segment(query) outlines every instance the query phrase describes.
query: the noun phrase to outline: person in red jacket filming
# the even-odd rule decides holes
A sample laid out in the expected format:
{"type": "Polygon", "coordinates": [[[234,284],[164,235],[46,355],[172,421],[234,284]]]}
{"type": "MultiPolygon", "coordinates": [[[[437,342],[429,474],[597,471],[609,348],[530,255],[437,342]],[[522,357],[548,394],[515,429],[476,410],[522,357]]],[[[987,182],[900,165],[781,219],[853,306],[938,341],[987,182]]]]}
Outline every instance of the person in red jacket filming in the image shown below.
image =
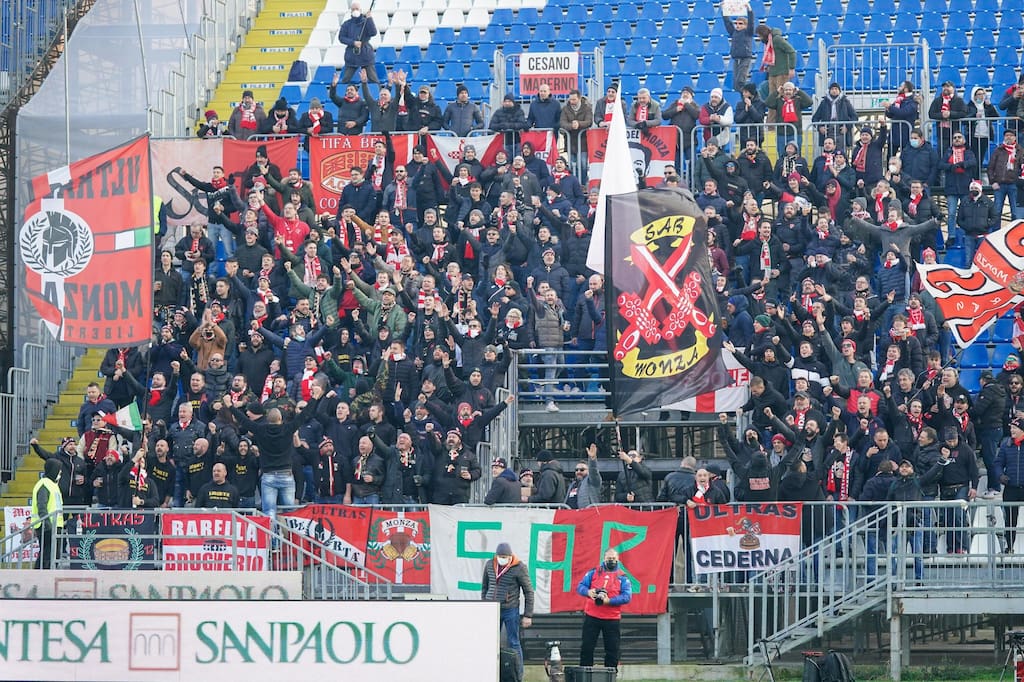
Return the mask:
{"type": "Polygon", "coordinates": [[[603,636],[605,653],[604,662],[605,667],[618,668],[620,648],[620,636],[621,606],[630,602],[632,597],[630,580],[619,568],[619,556],[617,550],[609,549],[605,552],[602,564],[587,573],[577,587],[578,594],[587,598],[584,607],[584,620],[582,630],[582,641],[579,662],[580,666],[593,666],[594,653],[599,633],[603,636]]]}

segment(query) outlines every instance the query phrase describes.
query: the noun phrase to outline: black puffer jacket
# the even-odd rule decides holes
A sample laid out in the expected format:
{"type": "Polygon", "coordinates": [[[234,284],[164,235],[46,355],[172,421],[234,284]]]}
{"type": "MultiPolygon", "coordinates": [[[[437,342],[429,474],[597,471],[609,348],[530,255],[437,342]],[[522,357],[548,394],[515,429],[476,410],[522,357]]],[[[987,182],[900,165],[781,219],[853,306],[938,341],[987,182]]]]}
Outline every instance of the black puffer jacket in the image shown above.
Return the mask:
{"type": "Polygon", "coordinates": [[[999,382],[991,380],[981,390],[974,404],[969,411],[970,416],[974,423],[976,430],[1003,430],[1003,416],[1006,404],[1006,386],[999,382]]]}

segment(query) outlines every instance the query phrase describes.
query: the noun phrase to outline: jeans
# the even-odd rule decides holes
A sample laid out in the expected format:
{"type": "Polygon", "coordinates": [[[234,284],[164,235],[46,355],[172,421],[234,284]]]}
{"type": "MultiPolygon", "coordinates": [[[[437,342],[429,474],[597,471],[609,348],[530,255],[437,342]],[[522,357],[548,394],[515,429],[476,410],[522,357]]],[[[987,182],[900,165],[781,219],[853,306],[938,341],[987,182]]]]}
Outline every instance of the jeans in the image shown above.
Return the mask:
{"type": "Polygon", "coordinates": [[[1008,200],[1010,213],[1012,218],[1017,218],[1021,212],[1022,209],[1017,206],[1017,189],[1016,184],[1012,183],[1001,183],[998,189],[994,191],[993,203],[997,214],[1001,218],[1004,202],[1008,200]]]}
{"type": "Polygon", "coordinates": [[[281,471],[279,472],[264,472],[261,477],[261,487],[262,509],[263,513],[275,518],[278,506],[295,506],[295,482],[294,477],[290,471],[281,471]]]}
{"type": "Polygon", "coordinates": [[[520,640],[520,614],[517,607],[511,608],[502,608],[500,611],[500,623],[505,629],[508,644],[508,648],[513,649],[517,652],[520,677],[524,671],[524,656],[520,640]]]}
{"type": "MultiPolygon", "coordinates": [[[[945,534],[946,553],[960,553],[967,549],[966,531],[962,529],[966,527],[966,516],[963,508],[957,506],[953,507],[943,507],[941,513],[945,534]]],[[[940,498],[944,501],[953,500],[967,500],[970,485],[965,483],[958,486],[942,486],[940,498]]]]}
{"type": "Polygon", "coordinates": [[[981,451],[982,458],[986,469],[987,489],[992,490],[999,491],[1001,487],[999,481],[994,479],[994,473],[995,469],[994,464],[1002,436],[1002,429],[984,429],[977,431],[977,436],[981,451]]]}
{"type": "Polygon", "coordinates": [[[304,484],[304,490],[301,499],[304,503],[311,500],[316,496],[316,487],[313,472],[313,466],[308,465],[303,466],[304,484]]]}
{"type": "Polygon", "coordinates": [[[380,495],[376,493],[365,496],[353,496],[352,501],[353,505],[380,505],[380,495]]]}
{"type": "MultiPolygon", "coordinates": [[[[957,213],[960,199],[959,195],[947,194],[947,233],[945,242],[954,242],[957,232],[957,213]]],[[[941,230],[938,230],[936,234],[936,246],[943,249],[945,244],[942,235],[941,230]]]]}
{"type": "MultiPolygon", "coordinates": [[[[919,581],[923,580],[923,563],[922,548],[924,532],[918,528],[912,528],[907,530],[904,537],[910,545],[910,551],[913,556],[914,574],[914,580],[919,581]]],[[[900,533],[895,533],[892,539],[892,551],[893,555],[892,564],[892,575],[898,579],[903,578],[901,567],[898,566],[896,557],[900,554],[900,533]]]]}
{"type": "Polygon", "coordinates": [[[222,242],[224,258],[227,259],[234,255],[236,249],[234,235],[222,225],[211,221],[208,226],[208,236],[214,246],[215,250],[219,239],[222,242]]]}
{"type": "Polygon", "coordinates": [[[601,619],[585,614],[582,630],[582,639],[579,662],[580,666],[593,666],[594,654],[599,634],[603,636],[604,650],[605,648],[604,667],[618,668],[620,645],[620,619],[601,619]]]}
{"type": "Polygon", "coordinates": [[[251,496],[239,497],[239,509],[251,509],[256,508],[255,495],[251,496]]]}
{"type": "Polygon", "coordinates": [[[344,495],[325,496],[317,495],[313,498],[316,504],[337,504],[339,505],[344,504],[344,495]]]}
{"type": "Polygon", "coordinates": [[[737,58],[733,57],[732,62],[733,74],[734,78],[733,83],[733,89],[737,92],[741,92],[743,87],[750,79],[750,74],[752,58],[737,58]]]}
{"type": "Polygon", "coordinates": [[[965,268],[970,268],[979,243],[982,237],[966,234],[963,235],[963,241],[965,257],[964,264],[965,268]]]}

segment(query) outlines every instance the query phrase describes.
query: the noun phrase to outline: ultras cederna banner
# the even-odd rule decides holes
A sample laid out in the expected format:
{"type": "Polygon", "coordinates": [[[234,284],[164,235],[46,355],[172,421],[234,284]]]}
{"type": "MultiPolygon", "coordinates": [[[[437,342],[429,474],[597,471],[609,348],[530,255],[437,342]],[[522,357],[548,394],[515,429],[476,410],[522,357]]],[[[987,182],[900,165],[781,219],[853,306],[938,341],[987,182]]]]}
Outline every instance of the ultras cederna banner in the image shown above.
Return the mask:
{"type": "Polygon", "coordinates": [[[637,614],[656,614],[665,612],[677,517],[676,508],[653,511],[636,511],[621,506],[603,505],[580,510],[524,508],[514,510],[430,505],[432,539],[431,558],[431,591],[454,598],[477,599],[481,598],[481,580],[485,562],[491,559],[498,543],[509,542],[516,556],[527,564],[535,592],[534,612],[539,614],[582,610],[585,599],[577,594],[576,587],[587,571],[597,566],[608,547],[620,552],[620,566],[632,583],[634,599],[622,610],[637,614]]]}
{"type": "Polygon", "coordinates": [[[24,294],[53,337],[67,345],[104,347],[136,345],[150,340],[153,300],[153,221],[149,139],[144,136],[115,148],[56,169],[32,179],[30,197],[17,238],[19,263],[25,268],[24,294]]]}
{"type": "Polygon", "coordinates": [[[344,680],[348,682],[379,682],[383,680],[467,680],[491,682],[498,681],[499,609],[494,602],[305,601],[297,602],[219,602],[212,608],[210,603],[67,600],[60,602],[10,599],[0,614],[0,680],[105,680],[109,682],[278,682],[282,680],[344,680]]]}
{"type": "Polygon", "coordinates": [[[688,509],[693,564],[696,575],[741,570],[763,570],[775,566],[800,552],[802,504],[797,503],[702,505],[688,509]]]}

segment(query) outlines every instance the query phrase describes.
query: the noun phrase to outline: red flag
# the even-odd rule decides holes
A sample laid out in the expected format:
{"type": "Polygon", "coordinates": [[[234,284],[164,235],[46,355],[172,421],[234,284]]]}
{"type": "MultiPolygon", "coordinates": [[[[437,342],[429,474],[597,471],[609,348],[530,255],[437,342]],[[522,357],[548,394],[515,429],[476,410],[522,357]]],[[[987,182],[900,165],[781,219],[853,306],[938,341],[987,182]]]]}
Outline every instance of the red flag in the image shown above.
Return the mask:
{"type": "Polygon", "coordinates": [[[341,192],[350,181],[350,169],[355,165],[365,170],[374,155],[374,146],[376,142],[385,140],[383,135],[331,135],[319,137],[310,138],[310,181],[313,187],[315,213],[329,212],[336,213],[341,192]]]}
{"type": "Polygon", "coordinates": [[[430,530],[429,515],[427,511],[397,511],[373,509],[367,541],[367,568],[396,584],[430,585],[430,530]]]}
{"type": "Polygon", "coordinates": [[[557,140],[556,134],[553,131],[533,130],[521,132],[521,142],[525,143],[529,142],[533,147],[535,155],[545,161],[549,167],[553,167],[558,157],[557,140]]]}
{"type": "MultiPolygon", "coordinates": [[[[673,126],[659,126],[642,131],[636,128],[627,130],[628,143],[635,174],[642,174],[648,187],[655,187],[664,179],[664,166],[674,164],[679,137],[679,129],[673,126]]],[[[602,175],[608,137],[608,129],[593,128],[587,131],[588,173],[589,187],[598,186],[602,175]]]]}
{"type": "Polygon", "coordinates": [[[145,343],[151,336],[153,289],[153,246],[154,224],[148,135],[116,148],[79,161],[32,179],[32,198],[26,209],[18,240],[20,259],[25,268],[25,289],[30,302],[55,338],[70,345],[105,347],[145,343]]]}

